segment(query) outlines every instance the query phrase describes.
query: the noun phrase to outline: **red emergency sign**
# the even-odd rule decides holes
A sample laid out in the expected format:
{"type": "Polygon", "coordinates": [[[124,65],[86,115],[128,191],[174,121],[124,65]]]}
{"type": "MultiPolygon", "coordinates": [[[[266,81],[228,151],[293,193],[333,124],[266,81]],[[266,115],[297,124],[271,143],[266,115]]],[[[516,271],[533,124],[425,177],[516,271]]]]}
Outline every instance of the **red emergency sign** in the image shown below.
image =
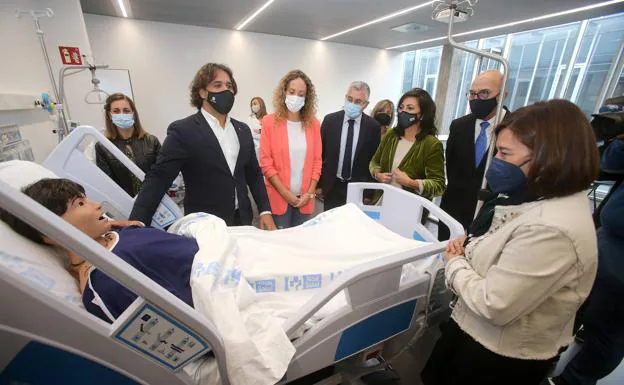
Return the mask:
{"type": "Polygon", "coordinates": [[[62,63],[66,65],[81,65],[83,64],[81,55],[78,47],[71,47],[59,46],[59,50],[61,58],[62,63]]]}

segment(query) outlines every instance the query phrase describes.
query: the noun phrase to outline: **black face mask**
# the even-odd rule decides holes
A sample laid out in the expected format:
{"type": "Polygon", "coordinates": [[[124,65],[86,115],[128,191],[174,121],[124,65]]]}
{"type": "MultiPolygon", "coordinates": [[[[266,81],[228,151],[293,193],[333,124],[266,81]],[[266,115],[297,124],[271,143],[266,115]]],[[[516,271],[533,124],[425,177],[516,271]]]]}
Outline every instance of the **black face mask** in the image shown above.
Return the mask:
{"type": "Polygon", "coordinates": [[[206,100],[215,110],[221,114],[225,115],[229,113],[233,106],[235,97],[232,91],[228,90],[225,90],[217,93],[209,92],[208,93],[206,100]]]}
{"type": "Polygon", "coordinates": [[[469,101],[470,108],[473,115],[478,119],[484,120],[497,106],[498,102],[495,97],[485,100],[474,99],[469,101]]]}
{"type": "Polygon", "coordinates": [[[375,114],[375,119],[383,126],[388,126],[391,122],[391,115],[387,113],[380,112],[375,114]]]}
{"type": "Polygon", "coordinates": [[[406,129],[414,124],[419,121],[418,115],[416,114],[409,113],[405,111],[402,111],[398,113],[398,122],[397,120],[398,127],[403,128],[401,129],[406,129]]]}

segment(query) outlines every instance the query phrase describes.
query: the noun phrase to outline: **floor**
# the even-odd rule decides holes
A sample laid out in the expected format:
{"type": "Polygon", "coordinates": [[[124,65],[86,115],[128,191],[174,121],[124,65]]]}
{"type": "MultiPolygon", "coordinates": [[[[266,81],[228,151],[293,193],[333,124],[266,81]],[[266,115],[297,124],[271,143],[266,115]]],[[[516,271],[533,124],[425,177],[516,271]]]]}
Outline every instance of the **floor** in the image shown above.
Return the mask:
{"type": "MultiPolygon", "coordinates": [[[[438,337],[438,332],[434,330],[425,335],[421,341],[398,358],[393,365],[394,368],[401,378],[400,385],[421,385],[419,374],[422,369],[435,342],[438,337]]],[[[597,385],[620,385],[624,384],[624,361],[618,368],[607,377],[599,381],[597,385]]],[[[565,352],[554,371],[553,375],[559,374],[572,357],[578,352],[579,347],[575,342],[566,352],[565,352]]]]}

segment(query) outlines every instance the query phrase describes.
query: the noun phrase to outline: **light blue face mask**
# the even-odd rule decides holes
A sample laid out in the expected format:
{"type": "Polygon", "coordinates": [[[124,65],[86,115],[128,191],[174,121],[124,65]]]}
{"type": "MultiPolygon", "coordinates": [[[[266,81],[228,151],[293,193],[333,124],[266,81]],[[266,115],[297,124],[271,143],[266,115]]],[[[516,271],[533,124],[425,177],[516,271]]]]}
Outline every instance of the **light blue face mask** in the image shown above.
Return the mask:
{"type": "Polygon", "coordinates": [[[362,111],[361,107],[354,103],[347,100],[345,100],[344,109],[346,116],[350,119],[354,119],[358,117],[361,113],[362,111]]]}
{"type": "Polygon", "coordinates": [[[129,113],[131,114],[111,114],[111,118],[114,125],[122,129],[128,129],[134,126],[135,122],[133,113],[129,113]]]}

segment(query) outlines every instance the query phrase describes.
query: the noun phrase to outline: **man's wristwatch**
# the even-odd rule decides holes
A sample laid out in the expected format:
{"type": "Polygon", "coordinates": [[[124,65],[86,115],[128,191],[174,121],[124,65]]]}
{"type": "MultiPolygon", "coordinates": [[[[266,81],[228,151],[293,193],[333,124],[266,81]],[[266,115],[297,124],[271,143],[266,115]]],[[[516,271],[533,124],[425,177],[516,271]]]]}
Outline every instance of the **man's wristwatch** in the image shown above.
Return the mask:
{"type": "Polygon", "coordinates": [[[316,198],[316,194],[314,193],[308,193],[308,195],[310,199],[314,199],[316,198]]]}

